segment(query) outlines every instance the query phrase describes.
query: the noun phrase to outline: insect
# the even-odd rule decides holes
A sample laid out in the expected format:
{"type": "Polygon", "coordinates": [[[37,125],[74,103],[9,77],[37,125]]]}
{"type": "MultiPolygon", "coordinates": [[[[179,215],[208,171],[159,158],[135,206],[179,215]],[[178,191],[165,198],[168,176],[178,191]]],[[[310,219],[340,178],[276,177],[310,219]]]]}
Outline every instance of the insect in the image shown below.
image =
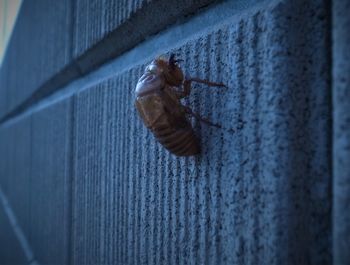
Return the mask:
{"type": "Polygon", "coordinates": [[[149,128],[161,144],[169,151],[178,156],[191,156],[200,153],[200,146],[191,124],[185,115],[191,115],[203,122],[214,126],[221,127],[215,124],[193,112],[189,107],[183,105],[180,100],[190,94],[192,81],[206,84],[210,86],[226,87],[224,84],[211,82],[197,78],[185,78],[183,72],[178,64],[179,60],[175,60],[175,55],[171,54],[168,60],[164,58],[160,57],[152,61],[146,68],[144,73],[138,81],[135,91],[136,96],[135,105],[146,127],[149,128]]]}

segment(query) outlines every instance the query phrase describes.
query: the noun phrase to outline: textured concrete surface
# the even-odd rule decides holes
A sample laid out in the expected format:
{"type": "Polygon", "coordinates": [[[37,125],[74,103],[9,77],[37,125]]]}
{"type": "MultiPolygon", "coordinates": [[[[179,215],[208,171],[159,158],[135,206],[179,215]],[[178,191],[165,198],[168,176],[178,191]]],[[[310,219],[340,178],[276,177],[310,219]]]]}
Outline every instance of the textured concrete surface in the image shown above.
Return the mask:
{"type": "MultiPolygon", "coordinates": [[[[10,227],[10,230],[5,230],[5,236],[11,239],[12,241],[10,245],[13,248],[10,250],[5,247],[0,251],[7,252],[2,254],[7,257],[7,263],[10,264],[19,263],[19,259],[22,260],[21,264],[30,263],[34,263],[35,261],[33,252],[24,233],[22,228],[18,222],[17,217],[5,193],[4,193],[0,187],[0,201],[1,207],[7,220],[3,223],[5,227],[2,227],[5,229],[10,227]]],[[[3,260],[0,261],[4,262],[3,260]]]]}
{"type": "Polygon", "coordinates": [[[38,262],[42,264],[68,264],[70,242],[71,196],[71,148],[71,101],[63,101],[55,105],[50,106],[41,111],[35,113],[6,126],[1,128],[0,146],[2,151],[2,161],[0,165],[1,179],[1,186],[11,205],[17,217],[17,221],[26,236],[38,262]]]}
{"type": "MultiPolygon", "coordinates": [[[[13,51],[25,51],[29,48],[25,41],[19,41],[14,36],[12,41],[15,47],[8,57],[10,62],[4,64],[10,74],[6,74],[4,80],[0,80],[0,86],[3,82],[3,87],[14,92],[0,92],[6,94],[6,99],[4,99],[5,112],[0,114],[0,123],[9,119],[23,112],[34,104],[76,79],[88,73],[102,64],[130,49],[155,33],[193,13],[212,2],[212,0],[188,1],[181,1],[171,2],[162,0],[148,1],[127,1],[122,2],[108,1],[65,1],[51,6],[49,1],[42,3],[38,0],[27,1],[22,9],[24,10],[20,16],[24,22],[18,21],[19,29],[15,29],[16,34],[25,38],[36,37],[31,43],[32,53],[28,56],[13,51]],[[37,15],[38,8],[43,14],[38,15],[38,19],[31,19],[31,16],[37,15]],[[20,63],[24,65],[22,73],[16,68],[20,63]],[[28,81],[30,76],[29,84],[18,83],[17,79],[28,81]],[[58,29],[52,27],[48,29],[46,25],[57,24],[58,29]],[[60,39],[56,45],[52,45],[55,38],[60,39]],[[46,57],[42,55],[41,50],[47,50],[46,57]],[[29,18],[31,23],[25,23],[29,18]],[[40,22],[39,27],[34,23],[40,22]],[[39,38],[35,35],[39,33],[39,38]],[[54,65],[54,70],[50,67],[54,65]],[[46,61],[49,57],[50,61],[46,61]]],[[[251,0],[239,0],[236,5],[249,5],[251,0]]]]}
{"type": "Polygon", "coordinates": [[[5,68],[0,65],[0,114],[6,113],[7,107],[7,91],[5,87],[6,87],[5,82],[5,78],[4,78],[6,75],[6,68],[5,68]]]}
{"type": "MultiPolygon", "coordinates": [[[[223,13],[213,12],[205,19],[217,21],[209,27],[189,34],[178,34],[182,29],[187,32],[190,26],[177,25],[139,46],[105,66],[47,98],[41,107],[28,109],[28,113],[0,125],[0,147],[6,155],[4,160],[0,158],[0,184],[9,199],[39,263],[68,263],[68,259],[74,264],[326,264],[332,264],[331,163],[331,70],[328,1],[318,0],[312,2],[283,0],[262,3],[246,10],[217,19],[223,13]],[[133,103],[135,85],[152,54],[167,53],[171,51],[184,60],[181,64],[188,75],[224,82],[229,89],[211,88],[196,84],[190,97],[184,102],[209,119],[223,125],[222,130],[192,121],[204,152],[198,157],[178,158],[170,154],[160,146],[138,118],[133,103]]],[[[200,28],[202,18],[195,16],[185,23],[200,28]]],[[[99,38],[87,36],[87,41],[93,42],[99,38]]]]}
{"type": "Polygon", "coordinates": [[[40,264],[68,264],[70,245],[71,194],[71,145],[72,137],[71,124],[72,120],[71,115],[71,101],[67,100],[54,105],[32,115],[31,162],[31,183],[27,188],[31,195],[30,200],[31,217],[30,222],[29,240],[37,259],[40,264]]]}
{"type": "Polygon", "coordinates": [[[30,209],[29,205],[30,197],[30,175],[31,165],[30,161],[31,155],[31,119],[25,119],[5,127],[2,126],[1,131],[1,140],[3,148],[1,152],[2,160],[0,173],[1,172],[0,184],[2,189],[18,219],[18,223],[26,234],[30,231],[30,209]]]}
{"type": "Polygon", "coordinates": [[[333,171],[334,177],[333,188],[334,200],[333,205],[334,209],[333,220],[333,236],[334,264],[339,264],[344,265],[350,263],[350,254],[349,250],[350,242],[350,152],[350,59],[350,19],[349,15],[350,11],[350,1],[335,0],[333,6],[333,66],[333,111],[334,119],[333,126],[334,130],[333,139],[334,144],[333,153],[333,171]]]}
{"type": "Polygon", "coordinates": [[[105,1],[93,0],[94,1],[82,0],[76,0],[75,6],[76,14],[74,20],[75,20],[74,29],[75,29],[74,36],[74,56],[77,57],[82,54],[88,49],[101,40],[109,33],[125,22],[127,20],[144,5],[151,1],[143,0],[125,1],[113,1],[109,0],[105,1]]]}
{"type": "Polygon", "coordinates": [[[26,264],[27,260],[25,255],[22,250],[19,242],[11,225],[8,217],[5,212],[5,210],[2,203],[0,201],[0,238],[1,242],[0,255],[0,264],[26,264]]]}
{"type": "MultiPolygon", "coordinates": [[[[41,85],[58,72],[71,60],[71,1],[67,0],[58,1],[36,0],[27,0],[23,2],[11,39],[8,46],[8,50],[4,59],[2,67],[6,70],[6,75],[2,76],[5,80],[0,89],[1,90],[6,90],[6,112],[13,109],[30,95],[41,85]]],[[[1,111],[0,116],[5,114],[1,111]]],[[[5,92],[1,92],[1,96],[5,92]]]]}
{"type": "MultiPolygon", "coordinates": [[[[98,1],[76,0],[75,13],[74,52],[74,56],[79,56],[99,41],[104,40],[103,49],[89,51],[99,57],[108,52],[107,56],[112,57],[122,50],[130,49],[133,46],[164,28],[192,13],[194,13],[200,8],[210,4],[214,0],[181,0],[177,1],[155,0],[148,0],[114,1],[110,0],[104,1],[98,1]]],[[[84,60],[83,64],[88,63],[93,58],[89,56],[90,60],[84,60]]]]}
{"type": "MultiPolygon", "coordinates": [[[[30,139],[31,135],[30,128],[30,118],[14,124],[7,128],[1,128],[0,138],[1,146],[1,154],[0,183],[2,192],[7,199],[12,211],[16,217],[19,226],[28,239],[30,230],[30,189],[29,191],[30,183],[30,139]]],[[[24,263],[19,263],[14,255],[13,260],[8,262],[8,264],[26,264],[24,263]]],[[[21,257],[25,251],[23,248],[16,254],[21,257]]],[[[6,245],[6,241],[1,238],[1,245],[6,245]]],[[[22,243],[18,240],[17,244],[22,243]]],[[[11,230],[15,230],[13,226],[11,230]]]]}
{"type": "Polygon", "coordinates": [[[222,130],[194,123],[197,132],[201,137],[203,154],[198,158],[180,159],[167,153],[146,130],[136,115],[133,104],[133,90],[142,67],[133,68],[102,84],[81,92],[77,95],[74,185],[74,263],[163,264],[325,264],[331,263],[330,244],[330,181],[330,130],[329,60],[326,47],[328,41],[325,33],[326,15],[322,4],[311,6],[299,3],[281,4],[253,14],[248,18],[229,21],[227,26],[216,28],[207,34],[189,41],[174,51],[181,57],[187,73],[229,83],[229,90],[209,89],[197,85],[188,103],[197,111],[226,127],[222,130]],[[314,39],[312,50],[305,44],[314,39]]]}

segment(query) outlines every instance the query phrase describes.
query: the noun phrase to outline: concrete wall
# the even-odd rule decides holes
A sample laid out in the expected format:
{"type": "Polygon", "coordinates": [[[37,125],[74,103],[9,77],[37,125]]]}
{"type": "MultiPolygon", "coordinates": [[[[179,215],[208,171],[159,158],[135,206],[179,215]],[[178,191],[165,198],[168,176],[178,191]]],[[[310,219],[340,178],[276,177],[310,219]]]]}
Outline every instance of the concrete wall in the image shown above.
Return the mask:
{"type": "Polygon", "coordinates": [[[350,262],[350,254],[348,250],[350,243],[350,166],[350,88],[350,37],[349,33],[350,29],[350,1],[344,1],[338,0],[333,3],[333,70],[333,115],[334,119],[333,124],[333,177],[334,175],[333,190],[334,197],[333,206],[334,210],[333,215],[333,224],[334,236],[333,240],[334,260],[336,264],[346,264],[350,262]]]}
{"type": "MultiPolygon", "coordinates": [[[[0,75],[0,184],[4,209],[0,214],[1,227],[15,227],[0,238],[1,243],[10,238],[15,246],[11,255],[1,248],[0,263],[73,264],[347,264],[350,260],[345,251],[349,236],[344,208],[348,207],[347,176],[341,170],[349,156],[341,141],[347,141],[349,128],[340,125],[346,121],[346,85],[341,86],[347,67],[337,66],[337,62],[344,62],[346,39],[345,13],[335,16],[334,32],[332,27],[331,2],[326,0],[304,1],[275,0],[271,1],[190,1],[170,2],[165,0],[116,2],[112,1],[47,1],[29,0],[23,5],[0,75]],[[143,125],[134,108],[134,88],[146,64],[159,55],[171,52],[184,60],[181,64],[186,74],[226,83],[228,88],[210,88],[196,84],[190,97],[184,101],[196,111],[222,125],[222,130],[191,120],[202,147],[202,155],[181,159],[167,152],[143,125]],[[26,47],[18,38],[28,39],[31,46],[26,47]],[[36,58],[43,58],[41,66],[36,65],[36,58]],[[332,33],[335,41],[332,60],[332,33]],[[24,67],[16,74],[18,64],[24,67]],[[47,59],[53,66],[45,67],[47,59]]],[[[332,10],[344,10],[339,3],[332,10]]]]}

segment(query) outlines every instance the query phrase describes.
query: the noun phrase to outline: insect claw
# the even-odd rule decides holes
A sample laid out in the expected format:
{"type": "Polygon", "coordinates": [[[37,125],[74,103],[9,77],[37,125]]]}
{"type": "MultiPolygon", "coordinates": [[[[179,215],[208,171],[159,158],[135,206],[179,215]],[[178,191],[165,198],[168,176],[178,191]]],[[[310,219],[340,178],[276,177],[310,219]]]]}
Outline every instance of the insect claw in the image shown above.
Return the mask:
{"type": "Polygon", "coordinates": [[[169,61],[168,61],[170,65],[174,64],[176,62],[175,58],[175,54],[173,53],[171,53],[169,59],[169,61]]]}

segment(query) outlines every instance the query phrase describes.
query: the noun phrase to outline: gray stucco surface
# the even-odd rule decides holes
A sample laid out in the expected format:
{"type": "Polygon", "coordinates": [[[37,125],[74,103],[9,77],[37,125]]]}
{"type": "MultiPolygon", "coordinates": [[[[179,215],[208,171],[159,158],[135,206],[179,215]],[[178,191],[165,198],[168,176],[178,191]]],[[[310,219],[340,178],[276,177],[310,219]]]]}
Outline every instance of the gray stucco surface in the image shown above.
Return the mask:
{"type": "Polygon", "coordinates": [[[333,184],[334,202],[333,226],[334,234],[333,244],[335,264],[350,264],[350,254],[349,250],[350,242],[350,151],[350,58],[350,1],[335,0],[333,6],[333,62],[334,66],[333,71],[333,106],[334,120],[333,127],[334,131],[333,138],[334,143],[333,154],[333,168],[334,180],[333,184]]]}
{"type": "Polygon", "coordinates": [[[70,158],[71,148],[71,125],[71,101],[63,101],[52,106],[45,108],[45,111],[35,113],[6,126],[1,128],[2,161],[1,166],[1,186],[13,209],[19,225],[22,229],[27,241],[35,254],[35,258],[43,264],[67,264],[69,256],[70,238],[71,199],[70,201],[71,187],[71,162],[70,158]]]}
{"type": "Polygon", "coordinates": [[[1,264],[26,264],[27,260],[21,248],[21,246],[16,237],[15,233],[5,212],[4,206],[1,200],[0,205],[0,228],[1,226],[0,233],[1,245],[0,256],[1,264]]]}
{"type": "Polygon", "coordinates": [[[19,122],[13,123],[10,127],[1,127],[1,140],[3,148],[1,153],[2,155],[2,162],[1,177],[0,181],[2,190],[9,202],[18,219],[18,222],[23,231],[30,232],[30,209],[28,206],[30,199],[30,168],[31,148],[31,144],[30,140],[31,136],[31,119],[26,119],[19,122]]]}
{"type": "MultiPolygon", "coordinates": [[[[89,53],[95,54],[96,59],[103,56],[104,53],[109,56],[116,56],[145,39],[177,21],[182,20],[187,16],[210,4],[214,0],[198,0],[194,1],[182,0],[175,1],[157,0],[141,0],[101,1],[95,0],[91,1],[81,0],[75,0],[75,15],[73,52],[75,57],[80,56],[99,41],[103,41],[103,49],[94,49],[89,51],[89,53]]],[[[83,60],[81,67],[84,68],[84,64],[89,63],[89,60],[83,60]]],[[[94,58],[90,57],[90,60],[94,58]]]]}
{"type": "Polygon", "coordinates": [[[6,68],[2,67],[2,65],[0,65],[0,114],[6,113],[7,107],[7,90],[5,89],[6,85],[4,76],[6,75],[6,68]]]}
{"type": "Polygon", "coordinates": [[[28,188],[31,195],[30,199],[31,223],[29,240],[38,261],[42,264],[67,264],[69,261],[70,243],[71,201],[71,169],[71,140],[72,104],[70,100],[65,100],[36,113],[32,116],[31,161],[31,182],[28,188]]]}
{"type": "MultiPolygon", "coordinates": [[[[76,14],[74,20],[75,20],[74,27],[74,43],[73,52],[75,57],[77,57],[85,52],[99,41],[105,37],[114,30],[130,19],[135,12],[139,12],[140,9],[151,1],[141,0],[125,1],[101,1],[95,0],[91,1],[83,0],[75,0],[75,6],[76,14]]],[[[128,34],[132,34],[131,29],[128,34]]],[[[120,36],[120,41],[124,37],[120,36]]],[[[126,39],[128,36],[124,36],[126,39]]]]}
{"type": "Polygon", "coordinates": [[[0,91],[1,100],[0,119],[1,123],[13,118],[24,112],[33,105],[78,78],[85,75],[115,57],[132,48],[150,36],[164,29],[168,26],[186,17],[213,2],[212,0],[187,1],[176,1],[171,2],[164,0],[145,1],[141,0],[129,1],[89,1],[79,0],[54,2],[37,0],[27,0],[22,7],[12,41],[3,66],[3,72],[0,76],[0,84],[4,89],[0,91]]]}
{"type": "Polygon", "coordinates": [[[74,20],[75,20],[74,27],[74,56],[78,56],[84,53],[87,49],[91,47],[104,37],[114,29],[119,26],[128,19],[147,2],[146,0],[124,1],[103,1],[95,0],[91,1],[85,0],[75,0],[75,11],[76,9],[74,20]]]}
{"type": "MultiPolygon", "coordinates": [[[[344,250],[335,251],[332,241],[341,244],[349,238],[340,230],[331,230],[337,223],[346,229],[346,216],[341,213],[347,206],[346,185],[333,183],[334,201],[332,195],[332,135],[330,25],[329,2],[324,0],[308,1],[282,0],[243,5],[237,3],[238,9],[224,12],[223,8],[236,5],[235,0],[211,6],[206,14],[195,14],[142,43],[131,50],[74,82],[0,125],[0,148],[4,158],[0,160],[0,184],[34,253],[34,260],[42,264],[160,264],[332,264],[333,253],[340,258],[344,250]],[[167,152],[144,126],[134,108],[134,88],[146,64],[156,55],[172,52],[185,61],[180,63],[186,74],[226,83],[228,88],[210,88],[195,83],[191,96],[183,102],[211,120],[222,125],[220,129],[191,120],[202,146],[202,154],[196,157],[179,158],[167,152]]],[[[74,54],[83,53],[113,28],[101,16],[97,2],[78,1],[82,8],[75,30],[82,42],[74,47],[74,54]]],[[[346,118],[346,102],[333,96],[335,116],[334,125],[346,118]]],[[[335,161],[334,174],[346,166],[335,161]]],[[[345,161],[350,155],[345,150],[338,159],[345,161]]],[[[344,130],[337,139],[346,139],[349,128],[344,130]]],[[[127,8],[140,8],[139,1],[127,8]]],[[[339,181],[345,180],[346,175],[340,175],[339,181]]],[[[343,58],[341,54],[333,58],[343,58]]]]}
{"type": "Polygon", "coordinates": [[[28,1],[23,1],[13,33],[9,43],[2,67],[5,74],[0,76],[5,81],[0,81],[1,110],[0,117],[12,110],[29,96],[40,86],[54,75],[58,73],[71,59],[71,36],[70,32],[71,24],[71,5],[69,0],[52,1],[42,0],[32,0],[28,1]]]}
{"type": "Polygon", "coordinates": [[[229,90],[212,89],[196,86],[188,103],[197,111],[217,122],[225,125],[223,131],[194,123],[197,132],[201,139],[203,154],[196,158],[177,158],[165,152],[140,122],[134,110],[132,92],[142,68],[133,68],[102,84],[81,92],[77,97],[76,112],[77,118],[75,178],[74,200],[77,204],[74,213],[76,222],[73,230],[82,238],[74,254],[76,263],[85,263],[152,264],[236,264],[323,264],[331,262],[330,247],[330,152],[329,63],[326,51],[327,40],[321,32],[326,22],[322,6],[278,4],[270,9],[252,14],[249,18],[230,21],[228,26],[219,27],[198,38],[192,39],[173,51],[182,59],[187,73],[229,84],[229,90]],[[312,49],[305,48],[308,41],[317,38],[312,49]],[[314,13],[314,19],[302,20],[306,13],[314,13]],[[86,133],[89,127],[92,134],[86,133]]]}

